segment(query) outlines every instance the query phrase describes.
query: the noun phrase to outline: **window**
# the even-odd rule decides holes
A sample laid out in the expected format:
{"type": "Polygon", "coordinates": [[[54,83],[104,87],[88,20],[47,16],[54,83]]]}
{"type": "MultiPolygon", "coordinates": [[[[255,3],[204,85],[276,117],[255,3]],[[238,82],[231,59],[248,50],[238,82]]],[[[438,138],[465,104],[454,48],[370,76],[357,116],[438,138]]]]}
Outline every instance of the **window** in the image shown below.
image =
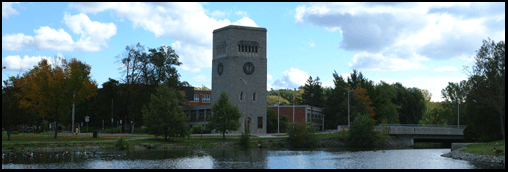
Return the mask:
{"type": "Polygon", "coordinates": [[[211,98],[210,99],[211,95],[203,95],[202,100],[203,103],[209,103],[211,98]]]}
{"type": "Polygon", "coordinates": [[[242,100],[243,102],[243,92],[240,92],[239,98],[241,102],[242,100]]]}
{"type": "Polygon", "coordinates": [[[252,101],[256,101],[256,93],[253,93],[252,99],[254,100],[252,101]]]}
{"type": "Polygon", "coordinates": [[[199,102],[199,95],[198,94],[194,94],[194,102],[199,102]]]}
{"type": "Polygon", "coordinates": [[[263,128],[263,118],[262,117],[258,117],[258,128],[263,128]]]}

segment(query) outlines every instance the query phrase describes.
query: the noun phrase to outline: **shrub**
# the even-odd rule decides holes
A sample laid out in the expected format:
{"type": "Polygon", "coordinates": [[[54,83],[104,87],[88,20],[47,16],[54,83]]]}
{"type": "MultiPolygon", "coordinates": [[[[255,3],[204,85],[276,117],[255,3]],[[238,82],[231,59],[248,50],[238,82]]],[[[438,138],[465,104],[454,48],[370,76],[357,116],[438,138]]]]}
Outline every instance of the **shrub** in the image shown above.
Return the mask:
{"type": "Polygon", "coordinates": [[[246,129],[244,133],[241,134],[243,135],[241,135],[239,143],[242,148],[249,148],[250,146],[250,134],[248,130],[246,129]]]}
{"type": "Polygon", "coordinates": [[[194,134],[201,134],[204,130],[204,129],[203,125],[199,124],[197,125],[193,125],[191,129],[191,133],[194,134]]]}
{"type": "Polygon", "coordinates": [[[320,142],[319,138],[315,135],[316,130],[313,124],[311,123],[307,124],[303,123],[299,123],[301,124],[295,125],[293,123],[294,127],[290,127],[290,130],[288,132],[288,140],[290,145],[295,148],[309,148],[316,147],[318,146],[320,142]]]}
{"type": "Polygon", "coordinates": [[[129,147],[129,145],[126,140],[122,137],[119,137],[121,138],[117,140],[114,145],[120,149],[125,149],[129,147]]]}
{"type": "Polygon", "coordinates": [[[365,114],[360,114],[352,121],[349,132],[348,145],[349,147],[358,148],[371,148],[375,147],[376,143],[377,143],[378,137],[375,130],[374,131],[375,124],[374,120],[369,116],[365,114]]]}

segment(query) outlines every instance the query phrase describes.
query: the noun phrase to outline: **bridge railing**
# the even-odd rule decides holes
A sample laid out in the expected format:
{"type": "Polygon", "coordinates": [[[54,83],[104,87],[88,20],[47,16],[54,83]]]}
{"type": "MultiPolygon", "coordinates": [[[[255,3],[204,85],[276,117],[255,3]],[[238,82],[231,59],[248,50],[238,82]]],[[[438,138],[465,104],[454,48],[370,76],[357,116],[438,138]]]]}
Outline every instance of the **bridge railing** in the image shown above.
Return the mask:
{"type": "MultiPolygon", "coordinates": [[[[455,128],[464,129],[468,126],[466,125],[458,125],[460,126],[454,125],[435,125],[417,124],[385,124],[383,125],[379,125],[374,128],[378,129],[383,127],[381,126],[399,127],[422,127],[439,128],[455,128]]],[[[348,125],[338,125],[338,131],[342,131],[340,130],[343,129],[343,128],[347,130],[348,129],[348,125]]]]}

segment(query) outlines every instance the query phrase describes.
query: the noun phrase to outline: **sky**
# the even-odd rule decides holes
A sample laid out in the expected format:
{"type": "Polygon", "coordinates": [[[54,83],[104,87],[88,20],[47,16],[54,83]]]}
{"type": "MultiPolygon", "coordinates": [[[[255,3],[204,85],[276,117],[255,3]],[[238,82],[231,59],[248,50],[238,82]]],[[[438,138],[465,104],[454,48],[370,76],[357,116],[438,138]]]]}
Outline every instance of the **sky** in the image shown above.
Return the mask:
{"type": "Polygon", "coordinates": [[[25,2],[18,3],[2,2],[2,68],[2,80],[7,80],[9,76],[21,75],[31,69],[43,58],[57,64],[59,58],[71,59],[75,58],[91,66],[91,78],[97,82],[99,87],[110,78],[121,81],[125,77],[122,72],[123,68],[119,58],[127,46],[131,46],[139,43],[147,48],[157,48],[163,45],[171,46],[177,54],[182,65],[177,68],[182,80],[194,86],[205,86],[211,89],[212,51],[212,34],[213,30],[230,25],[237,25],[267,28],[267,88],[276,90],[288,88],[292,89],[304,85],[309,76],[319,77],[323,87],[334,87],[332,74],[336,72],[346,78],[356,69],[368,79],[377,84],[383,81],[390,84],[400,82],[406,87],[414,87],[427,90],[432,94],[431,101],[443,101],[441,90],[450,83],[468,79],[468,71],[464,69],[474,66],[474,58],[484,39],[490,38],[496,42],[505,41],[505,2],[491,3],[400,3],[381,3],[377,2],[359,3],[328,3],[284,2],[279,3],[255,2],[246,3],[216,2],[202,3],[186,2],[182,3],[114,2],[103,3],[25,2]]]}

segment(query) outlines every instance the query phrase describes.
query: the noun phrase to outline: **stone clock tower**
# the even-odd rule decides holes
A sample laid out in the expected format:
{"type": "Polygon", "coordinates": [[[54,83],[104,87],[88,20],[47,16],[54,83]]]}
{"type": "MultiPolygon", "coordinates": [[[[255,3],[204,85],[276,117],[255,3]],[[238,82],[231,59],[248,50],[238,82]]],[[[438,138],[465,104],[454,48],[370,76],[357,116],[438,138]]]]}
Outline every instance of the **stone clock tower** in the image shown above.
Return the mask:
{"type": "Polygon", "coordinates": [[[213,31],[213,50],[212,73],[212,104],[218,100],[222,91],[226,92],[231,103],[237,106],[243,115],[240,119],[241,126],[238,130],[232,132],[242,133],[244,128],[248,128],[251,134],[265,134],[267,125],[266,121],[267,101],[267,60],[266,55],[267,51],[266,36],[267,30],[264,28],[229,25],[225,27],[217,29],[213,31]]]}

